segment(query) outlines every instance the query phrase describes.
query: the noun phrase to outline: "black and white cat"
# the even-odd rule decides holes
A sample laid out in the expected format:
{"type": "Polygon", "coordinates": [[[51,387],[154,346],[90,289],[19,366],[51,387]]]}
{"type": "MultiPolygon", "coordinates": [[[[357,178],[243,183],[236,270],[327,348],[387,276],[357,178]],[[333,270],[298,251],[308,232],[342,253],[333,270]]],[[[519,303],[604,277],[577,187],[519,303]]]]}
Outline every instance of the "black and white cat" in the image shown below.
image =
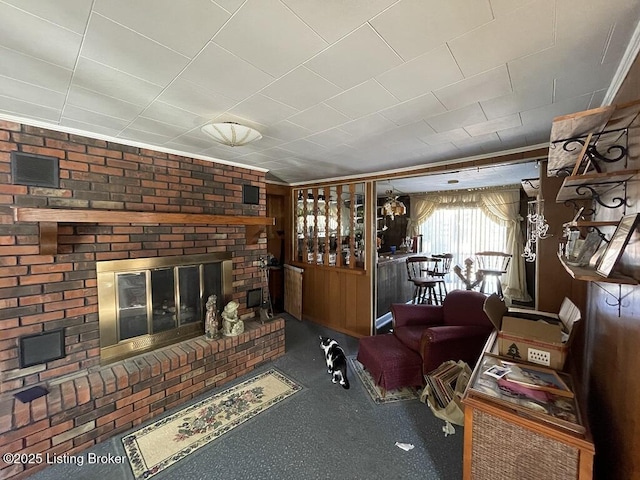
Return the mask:
{"type": "Polygon", "coordinates": [[[328,371],[332,376],[332,383],[339,383],[343,388],[348,389],[350,388],[349,382],[347,376],[347,359],[344,350],[339,345],[336,340],[326,337],[320,336],[321,341],[320,346],[324,352],[328,371]]]}

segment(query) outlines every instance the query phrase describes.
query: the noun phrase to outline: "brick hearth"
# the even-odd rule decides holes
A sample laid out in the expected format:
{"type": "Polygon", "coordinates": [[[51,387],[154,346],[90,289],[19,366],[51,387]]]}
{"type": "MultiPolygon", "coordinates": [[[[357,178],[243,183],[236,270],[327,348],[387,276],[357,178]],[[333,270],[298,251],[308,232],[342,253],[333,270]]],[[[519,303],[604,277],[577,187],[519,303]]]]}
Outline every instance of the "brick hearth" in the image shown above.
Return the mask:
{"type": "MultiPolygon", "coordinates": [[[[26,404],[12,398],[5,398],[0,404],[0,428],[4,432],[0,438],[0,451],[5,452],[31,454],[41,454],[45,458],[64,454],[73,455],[95,444],[153,418],[174,407],[182,404],[201,393],[245,374],[264,362],[272,360],[284,354],[284,319],[276,319],[263,325],[255,321],[247,322],[245,332],[237,336],[208,341],[200,337],[103,367],[98,367],[71,378],[48,383],[49,394],[26,404]]],[[[26,466],[21,464],[10,466],[3,463],[2,478],[27,475],[47,466],[35,464],[26,466]]]]}
{"type": "MultiPolygon", "coordinates": [[[[281,319],[263,326],[247,321],[248,332],[240,337],[208,344],[200,337],[172,347],[104,367],[100,363],[95,261],[229,251],[233,257],[233,299],[240,303],[240,318],[249,319],[256,313],[245,305],[246,291],[262,285],[258,259],[267,253],[264,233],[256,244],[247,244],[244,225],[189,225],[83,224],[59,223],[57,255],[40,255],[38,223],[14,221],[11,207],[71,208],[255,216],[266,215],[264,172],[153,151],[10,122],[0,122],[0,435],[3,452],[76,452],[141,422],[212,387],[243,374],[258,363],[283,353],[284,341],[281,319]],[[59,189],[12,184],[10,157],[12,151],[58,157],[60,180],[59,189]],[[22,336],[65,328],[65,358],[26,368],[19,367],[18,339],[22,336]],[[52,391],[48,396],[23,405],[12,394],[38,384],[52,391]],[[242,203],[242,185],[260,187],[259,205],[242,203]]],[[[20,474],[24,467],[0,464],[0,479],[20,474]]]]}

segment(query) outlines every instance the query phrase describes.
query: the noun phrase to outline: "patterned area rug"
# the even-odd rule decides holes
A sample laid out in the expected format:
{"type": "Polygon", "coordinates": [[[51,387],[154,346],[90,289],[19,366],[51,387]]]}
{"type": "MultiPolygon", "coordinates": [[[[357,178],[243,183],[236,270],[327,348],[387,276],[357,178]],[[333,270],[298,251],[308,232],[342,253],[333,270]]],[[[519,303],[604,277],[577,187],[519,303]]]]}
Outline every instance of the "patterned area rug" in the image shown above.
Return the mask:
{"type": "Polygon", "coordinates": [[[417,399],[419,395],[415,388],[409,387],[387,391],[383,398],[381,388],[376,385],[371,375],[366,371],[361,363],[357,361],[355,356],[349,356],[348,358],[352,369],[357,375],[374,402],[377,404],[384,404],[417,399]]]}
{"type": "Polygon", "coordinates": [[[136,479],[149,478],[170,466],[234,428],[302,389],[302,387],[276,370],[272,369],[190,406],[124,437],[122,441],[136,479]]]}

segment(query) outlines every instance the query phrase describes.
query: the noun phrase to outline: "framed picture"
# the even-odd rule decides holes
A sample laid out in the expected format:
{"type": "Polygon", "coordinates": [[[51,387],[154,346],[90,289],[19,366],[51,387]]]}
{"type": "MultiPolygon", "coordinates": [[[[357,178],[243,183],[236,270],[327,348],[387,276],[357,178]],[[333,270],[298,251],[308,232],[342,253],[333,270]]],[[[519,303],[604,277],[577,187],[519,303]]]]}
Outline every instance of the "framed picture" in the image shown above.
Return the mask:
{"type": "Polygon", "coordinates": [[[635,214],[627,215],[621,219],[602,256],[599,260],[596,266],[596,273],[604,277],[608,277],[622,254],[638,224],[640,218],[640,214],[636,213],[635,214]]]}

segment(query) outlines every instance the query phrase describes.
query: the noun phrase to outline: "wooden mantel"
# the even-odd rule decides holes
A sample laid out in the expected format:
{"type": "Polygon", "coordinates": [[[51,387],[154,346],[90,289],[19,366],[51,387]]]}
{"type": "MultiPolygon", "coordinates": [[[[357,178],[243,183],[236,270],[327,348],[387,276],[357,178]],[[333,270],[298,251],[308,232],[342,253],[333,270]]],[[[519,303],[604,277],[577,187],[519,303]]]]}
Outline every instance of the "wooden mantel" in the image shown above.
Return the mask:
{"type": "Polygon", "coordinates": [[[214,225],[246,225],[245,235],[248,243],[256,243],[265,226],[275,224],[275,219],[271,217],[200,214],[114,210],[74,209],[51,209],[43,208],[13,207],[14,212],[14,221],[19,222],[35,221],[40,223],[40,254],[57,254],[57,241],[58,223],[142,224],[191,224],[214,225]]]}

